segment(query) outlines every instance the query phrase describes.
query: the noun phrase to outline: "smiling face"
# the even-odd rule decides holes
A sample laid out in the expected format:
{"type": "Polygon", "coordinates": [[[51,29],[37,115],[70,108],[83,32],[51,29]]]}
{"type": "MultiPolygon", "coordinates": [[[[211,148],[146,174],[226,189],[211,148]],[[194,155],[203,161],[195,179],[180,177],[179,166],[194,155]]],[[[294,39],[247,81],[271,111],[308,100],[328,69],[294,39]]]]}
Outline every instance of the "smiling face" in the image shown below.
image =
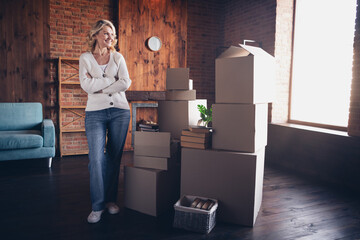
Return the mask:
{"type": "Polygon", "coordinates": [[[111,47],[113,42],[115,38],[115,36],[112,29],[108,26],[104,26],[94,37],[96,40],[96,41],[100,48],[101,49],[107,47],[105,48],[109,48],[111,47]]]}

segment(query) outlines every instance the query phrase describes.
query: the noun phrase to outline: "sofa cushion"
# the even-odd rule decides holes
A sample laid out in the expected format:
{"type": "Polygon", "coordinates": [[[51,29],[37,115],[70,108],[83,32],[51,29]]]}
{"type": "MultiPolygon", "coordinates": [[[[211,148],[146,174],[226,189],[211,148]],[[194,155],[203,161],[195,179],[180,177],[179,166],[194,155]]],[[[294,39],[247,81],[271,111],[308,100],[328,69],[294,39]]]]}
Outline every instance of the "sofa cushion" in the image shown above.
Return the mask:
{"type": "Polygon", "coordinates": [[[41,135],[41,131],[33,130],[24,130],[22,131],[0,131],[0,150],[20,149],[33,148],[42,147],[43,145],[43,138],[41,135]]]}
{"type": "Polygon", "coordinates": [[[42,107],[41,103],[0,103],[0,130],[5,131],[24,130],[28,130],[33,129],[40,130],[40,127],[43,120],[42,107]]]}

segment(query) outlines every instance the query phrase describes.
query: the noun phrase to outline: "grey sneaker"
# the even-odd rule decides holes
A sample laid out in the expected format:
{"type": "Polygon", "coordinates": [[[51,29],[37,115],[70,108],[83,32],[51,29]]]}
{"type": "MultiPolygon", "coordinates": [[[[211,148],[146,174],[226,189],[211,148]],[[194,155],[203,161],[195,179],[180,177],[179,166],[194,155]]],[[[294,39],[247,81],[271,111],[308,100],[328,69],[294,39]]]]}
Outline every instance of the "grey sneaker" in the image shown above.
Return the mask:
{"type": "Polygon", "coordinates": [[[88,222],[91,223],[96,223],[100,221],[102,213],[103,213],[103,210],[99,211],[92,211],[89,215],[87,219],[88,222]]]}
{"type": "Polygon", "coordinates": [[[111,202],[106,204],[106,208],[107,208],[109,213],[111,214],[115,214],[119,213],[119,208],[115,203],[111,202]]]}

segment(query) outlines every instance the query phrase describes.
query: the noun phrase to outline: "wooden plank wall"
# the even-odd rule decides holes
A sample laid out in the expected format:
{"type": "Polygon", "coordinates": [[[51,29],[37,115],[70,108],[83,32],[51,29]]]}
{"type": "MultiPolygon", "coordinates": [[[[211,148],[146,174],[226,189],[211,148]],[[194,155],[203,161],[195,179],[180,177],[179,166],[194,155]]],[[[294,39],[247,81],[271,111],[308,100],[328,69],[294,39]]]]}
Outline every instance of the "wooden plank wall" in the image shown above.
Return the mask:
{"type": "Polygon", "coordinates": [[[49,86],[49,65],[47,61],[49,56],[50,49],[49,44],[49,4],[48,0],[19,0],[15,1],[0,1],[0,80],[1,84],[0,93],[0,102],[28,102],[32,101],[41,102],[45,108],[49,101],[50,95],[49,86]]]}
{"type": "Polygon", "coordinates": [[[166,70],[169,66],[173,68],[186,66],[187,14],[187,0],[150,0],[139,0],[135,1],[127,0],[119,0],[119,14],[118,41],[119,50],[125,57],[130,76],[133,82],[129,90],[138,91],[166,91],[166,70]],[[146,48],[145,41],[152,36],[158,36],[162,42],[162,48],[157,52],[152,52],[146,48]]]}

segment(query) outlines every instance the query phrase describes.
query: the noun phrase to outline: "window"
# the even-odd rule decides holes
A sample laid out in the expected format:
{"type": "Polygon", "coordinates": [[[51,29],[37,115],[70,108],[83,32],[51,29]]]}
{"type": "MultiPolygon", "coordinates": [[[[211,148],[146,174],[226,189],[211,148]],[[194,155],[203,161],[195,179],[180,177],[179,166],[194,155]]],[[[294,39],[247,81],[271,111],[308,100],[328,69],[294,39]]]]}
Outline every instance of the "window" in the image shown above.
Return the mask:
{"type": "Polygon", "coordinates": [[[316,125],[321,125],[341,127],[347,127],[348,122],[350,95],[350,90],[352,77],[353,45],[355,28],[356,0],[348,0],[344,1],[332,0],[296,0],[294,37],[291,94],[290,122],[295,122],[312,123],[316,125]]]}

